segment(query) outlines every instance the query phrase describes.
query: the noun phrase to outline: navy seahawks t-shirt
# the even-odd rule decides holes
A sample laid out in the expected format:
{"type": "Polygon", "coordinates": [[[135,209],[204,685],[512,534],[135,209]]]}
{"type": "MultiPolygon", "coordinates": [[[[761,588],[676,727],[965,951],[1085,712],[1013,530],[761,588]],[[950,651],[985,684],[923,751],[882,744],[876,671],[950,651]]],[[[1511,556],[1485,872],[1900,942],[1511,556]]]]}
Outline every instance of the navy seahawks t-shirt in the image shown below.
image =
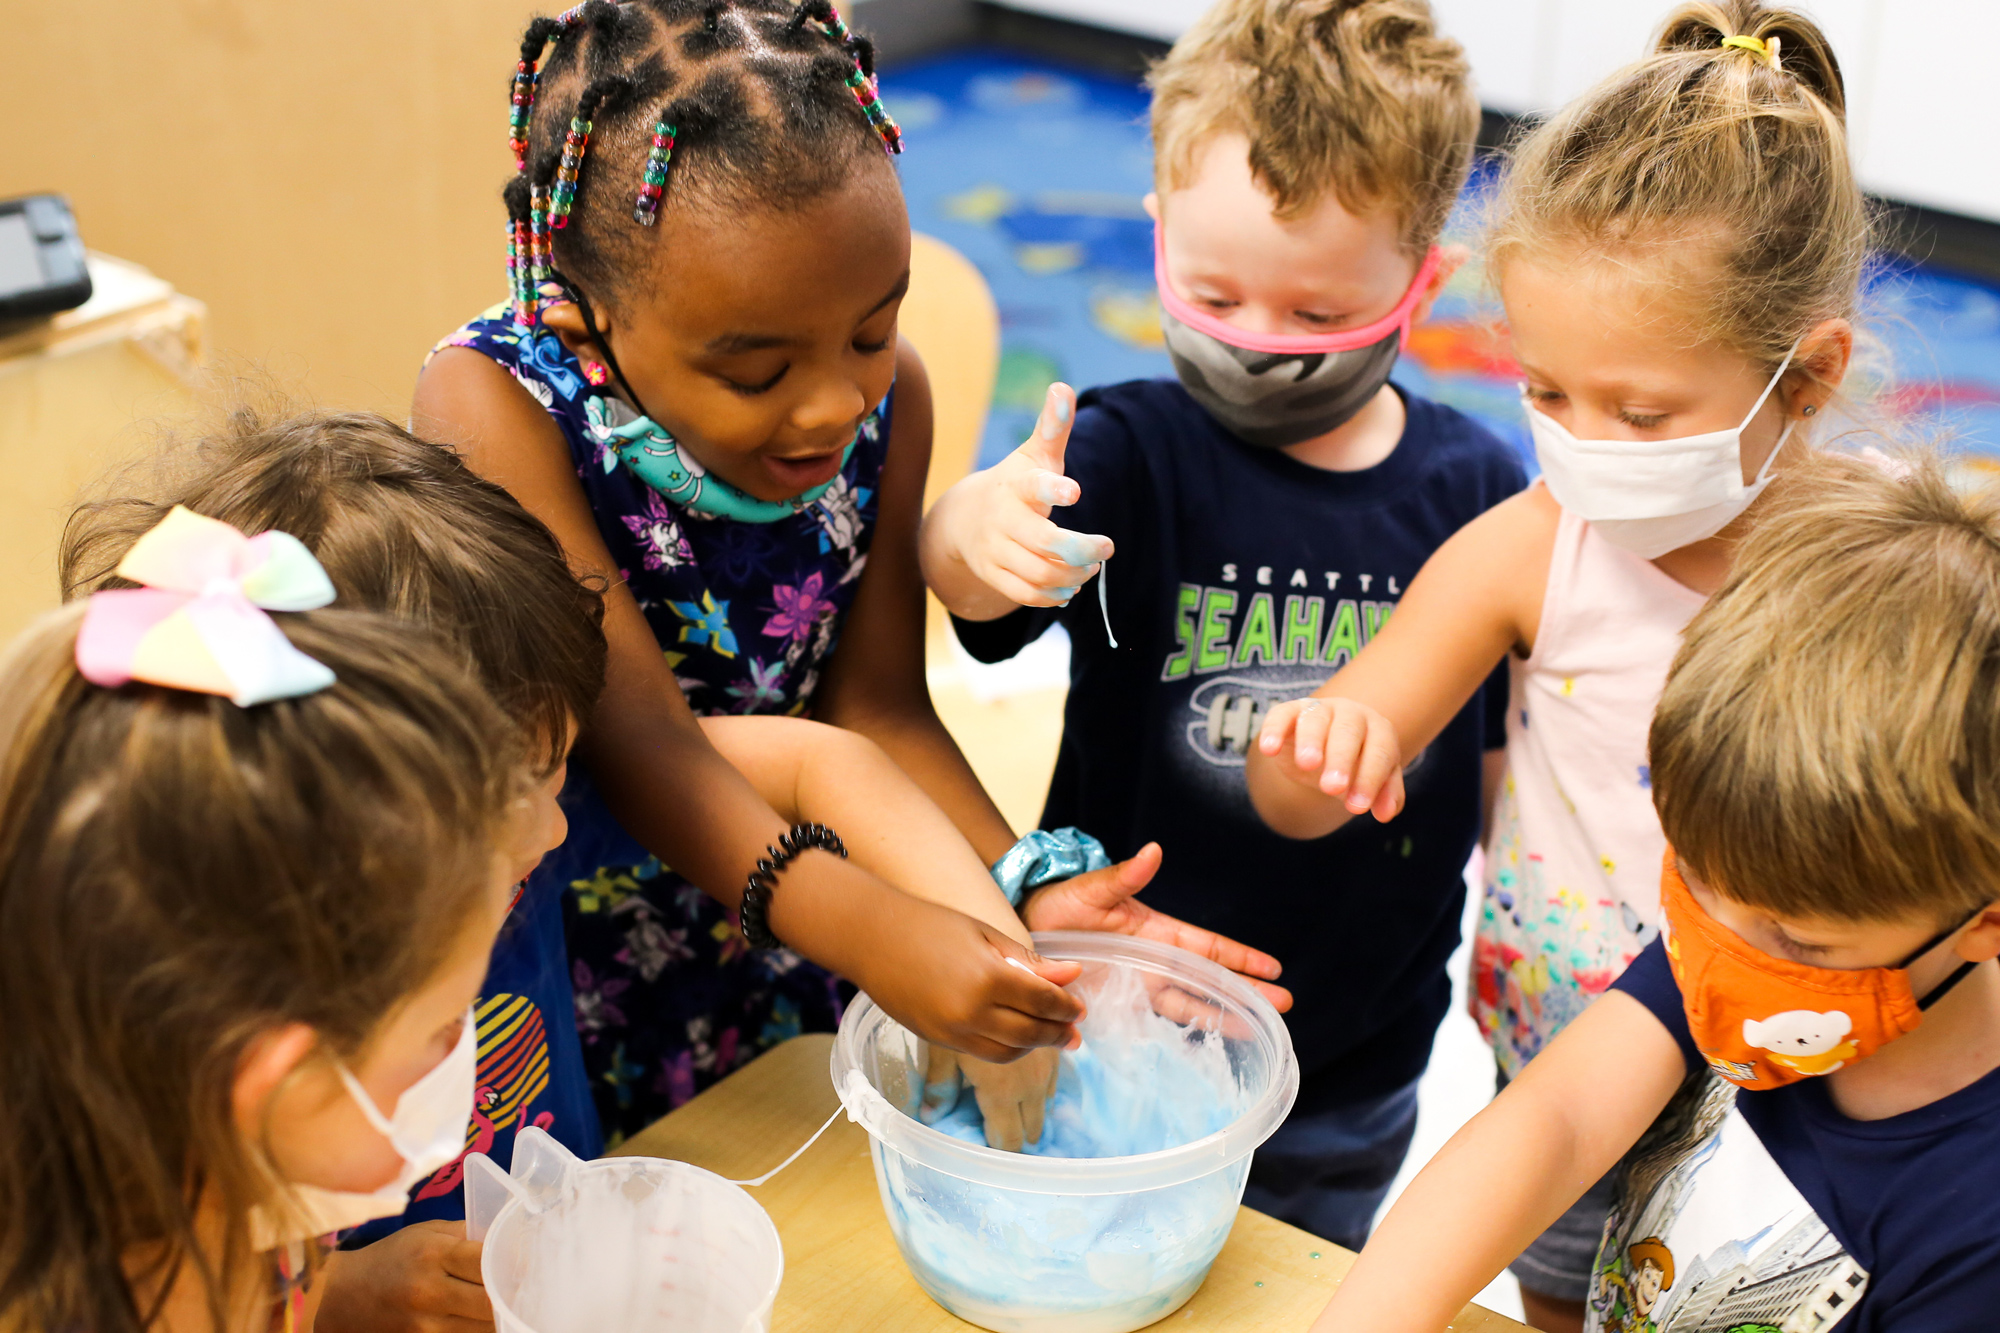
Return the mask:
{"type": "Polygon", "coordinates": [[[2000,1323],[2000,1101],[2000,1069],[1924,1107],[1881,1120],[1853,1120],[1836,1109],[1825,1078],[1809,1078],[1769,1091],[1741,1090],[1711,1073],[1691,1038],[1680,992],[1660,941],[1653,942],[1614,984],[1657,1017],[1679,1043],[1690,1072],[1689,1083],[1627,1160],[1624,1196],[1614,1211],[1594,1279],[1595,1327],[1612,1328],[1623,1311],[1628,1329],[1835,1329],[1840,1333],[1982,1333],[2000,1323]]]}
{"type": "Polygon", "coordinates": [[[1482,750],[1504,744],[1505,682],[1468,706],[1408,770],[1408,808],[1386,826],[1365,815],[1324,839],[1293,842],[1266,829],[1248,801],[1244,759],[1271,704],[1311,693],[1371,639],[1426,559],[1459,528],[1525,484],[1515,451],[1459,412],[1404,392],[1408,423],[1398,447],[1378,466],[1350,473],[1321,470],[1236,440],[1171,380],[1143,380],[1084,393],[1065,460],[1082,500],[1054,516],[1063,527],[1110,536],[1118,549],[1105,574],[1115,650],[1107,642],[1094,586],[1060,610],[1023,609],[990,623],[954,622],[967,651],[987,662],[1010,656],[1060,618],[1072,637],[1071,690],[1044,827],[1076,826],[1100,838],[1118,859],[1157,839],[1165,862],[1142,901],[1276,955],[1297,1003],[1288,1018],[1304,1075],[1323,1075],[1356,1100],[1392,1091],[1420,1075],[1451,992],[1444,965],[1459,939],[1464,864],[1478,836],[1482,750]]]}

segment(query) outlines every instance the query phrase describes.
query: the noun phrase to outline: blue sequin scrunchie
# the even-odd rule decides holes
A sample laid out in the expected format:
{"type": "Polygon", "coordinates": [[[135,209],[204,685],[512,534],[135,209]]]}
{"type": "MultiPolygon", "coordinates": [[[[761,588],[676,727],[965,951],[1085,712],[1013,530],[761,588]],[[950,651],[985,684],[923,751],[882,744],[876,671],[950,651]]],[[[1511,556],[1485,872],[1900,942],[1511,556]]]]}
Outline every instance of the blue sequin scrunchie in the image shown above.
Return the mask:
{"type": "Polygon", "coordinates": [[[1017,908],[1030,890],[1091,871],[1108,868],[1112,863],[1103,845],[1099,840],[1071,826],[1050,831],[1037,829],[1025,835],[989,869],[1011,905],[1017,908]]]}

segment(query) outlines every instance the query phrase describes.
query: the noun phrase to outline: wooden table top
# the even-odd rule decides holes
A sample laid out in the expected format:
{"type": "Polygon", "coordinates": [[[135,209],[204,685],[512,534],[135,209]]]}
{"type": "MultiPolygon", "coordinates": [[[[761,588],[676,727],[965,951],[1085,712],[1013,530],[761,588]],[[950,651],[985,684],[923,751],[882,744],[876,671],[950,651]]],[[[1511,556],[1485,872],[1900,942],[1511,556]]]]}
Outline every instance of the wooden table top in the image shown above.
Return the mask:
{"type": "MultiPolygon", "coordinates": [[[[972,1327],[938,1307],[910,1277],[888,1227],[874,1177],[867,1134],[843,1117],[814,1146],[767,1185],[749,1190],[773,1218],[783,1242],[786,1268],[773,1319],[775,1333],[959,1333],[972,1327]]],[[[801,1144],[839,1105],[827,1073],[832,1037],[812,1034],[787,1042],[725,1079],[621,1146],[617,1152],[683,1160],[736,1179],[767,1172],[801,1144]]],[[[1155,1327],[1165,1330],[1305,1330],[1354,1259],[1350,1252],[1246,1207],[1203,1286],[1185,1306],[1155,1327]]],[[[1522,1324],[1470,1305],[1450,1326],[1453,1333],[1525,1333],[1522,1324]]]]}

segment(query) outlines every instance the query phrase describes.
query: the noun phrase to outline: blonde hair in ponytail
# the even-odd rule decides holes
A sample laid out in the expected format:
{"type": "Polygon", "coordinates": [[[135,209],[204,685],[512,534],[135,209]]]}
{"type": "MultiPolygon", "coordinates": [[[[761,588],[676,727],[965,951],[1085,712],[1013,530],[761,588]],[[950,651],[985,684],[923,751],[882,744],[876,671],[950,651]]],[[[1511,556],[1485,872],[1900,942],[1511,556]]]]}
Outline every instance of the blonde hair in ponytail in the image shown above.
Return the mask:
{"type": "Polygon", "coordinates": [[[1150,73],[1157,188],[1164,192],[1191,184],[1199,149],[1215,134],[1235,131],[1247,137],[1252,175],[1273,198],[1279,219],[1297,219],[1330,192],[1353,214],[1392,209],[1401,224],[1404,248],[1420,256],[1440,235],[1469,170],[1480,117],[1462,47],[1438,32],[1426,0],[1217,0],[1150,73]]]}
{"type": "Polygon", "coordinates": [[[1528,134],[1511,152],[1488,241],[1488,268],[1497,276],[1518,255],[1566,266],[1594,258],[1639,256],[1668,266],[1682,306],[1694,311],[1694,330],[1775,369],[1799,336],[1821,320],[1854,317],[1870,245],[1871,217],[1850,163],[1844,122],[1845,94],[1838,63],[1820,28],[1796,12],[1745,0],[1681,4],[1664,22],[1649,56],[1615,73],[1528,134]]]}

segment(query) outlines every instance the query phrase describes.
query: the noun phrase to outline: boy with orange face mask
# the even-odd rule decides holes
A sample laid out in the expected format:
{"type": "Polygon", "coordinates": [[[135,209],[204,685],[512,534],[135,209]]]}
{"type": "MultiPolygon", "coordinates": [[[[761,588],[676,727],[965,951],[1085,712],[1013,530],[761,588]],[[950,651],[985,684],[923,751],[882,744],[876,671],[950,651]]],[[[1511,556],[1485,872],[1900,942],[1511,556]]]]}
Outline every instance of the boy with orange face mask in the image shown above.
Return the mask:
{"type": "Polygon", "coordinates": [[[1958,496],[1934,459],[1888,468],[1830,457],[1744,543],[1732,578],[1691,623],[1650,731],[1654,799],[1671,845],[1663,869],[1663,936],[1440,1154],[1393,1210],[1316,1327],[1434,1331],[1622,1155],[1622,1185],[1597,1257],[1589,1328],[1642,1330],[1774,1327],[1878,1333],[1988,1329],[2000,1302],[2000,1200],[1990,1165],[2000,1153],[2000,715],[2000,493],[1958,496]]]}

